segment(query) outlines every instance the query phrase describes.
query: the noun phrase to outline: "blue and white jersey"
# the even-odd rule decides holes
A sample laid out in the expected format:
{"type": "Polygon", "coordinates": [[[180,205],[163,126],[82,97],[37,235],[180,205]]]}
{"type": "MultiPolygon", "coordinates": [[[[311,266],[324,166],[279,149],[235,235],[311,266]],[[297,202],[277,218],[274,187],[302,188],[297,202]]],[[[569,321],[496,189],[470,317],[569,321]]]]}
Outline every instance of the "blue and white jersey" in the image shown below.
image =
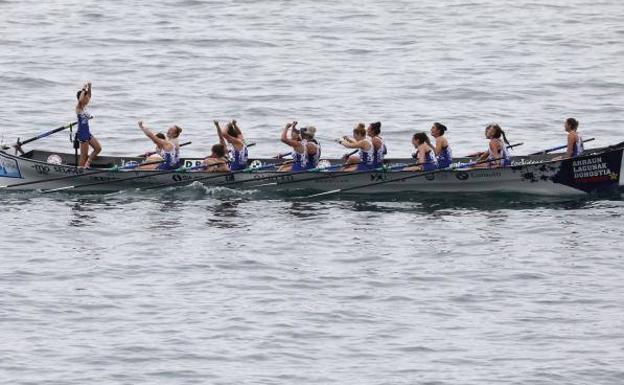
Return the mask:
{"type": "Polygon", "coordinates": [[[316,150],[314,154],[311,154],[307,153],[307,143],[306,146],[307,168],[309,169],[317,167],[320,160],[321,154],[321,147],[319,142],[315,141],[312,142],[316,145],[316,150]]]}
{"type": "Polygon", "coordinates": [[[383,166],[384,161],[384,157],[387,153],[387,148],[385,144],[385,143],[381,137],[377,137],[381,142],[381,146],[376,150],[374,150],[373,155],[373,167],[375,168],[383,166]]]}
{"type": "Polygon", "coordinates": [[[576,142],[575,143],[573,149],[572,157],[576,157],[582,155],[582,154],[584,151],[584,147],[583,142],[581,136],[577,134],[576,142]]]}
{"type": "Polygon", "coordinates": [[[441,168],[446,168],[450,166],[452,162],[453,157],[452,156],[452,151],[448,144],[446,148],[442,148],[441,152],[437,155],[437,159],[438,167],[441,168]]]}
{"type": "Polygon", "coordinates": [[[89,121],[90,115],[86,109],[84,109],[77,114],[78,124],[78,129],[76,133],[76,137],[79,142],[87,142],[91,139],[92,135],[91,136],[89,125],[89,121]]]}
{"type": "Polygon", "coordinates": [[[307,165],[308,163],[307,144],[307,140],[301,140],[302,152],[298,152],[294,147],[291,153],[293,159],[293,163],[291,171],[302,171],[308,169],[307,165]]]}
{"type": "Polygon", "coordinates": [[[372,143],[370,139],[362,139],[370,144],[370,148],[368,150],[364,150],[360,148],[357,153],[358,157],[359,157],[360,161],[357,168],[359,170],[365,170],[374,168],[375,151],[372,143]]]}
{"type": "Polygon", "coordinates": [[[311,169],[317,167],[321,154],[321,150],[320,145],[316,142],[316,150],[314,154],[309,154],[307,150],[308,141],[304,139],[301,143],[303,147],[303,151],[304,152],[300,153],[295,150],[292,151],[293,165],[290,171],[302,171],[311,169]]]}
{"type": "MultiPolygon", "coordinates": [[[[491,141],[495,140],[498,141],[501,149],[500,154],[492,154],[490,150],[489,152],[488,159],[489,160],[499,159],[497,162],[501,162],[499,164],[503,167],[510,166],[511,164],[511,157],[505,143],[500,139],[491,139],[491,141]]],[[[492,163],[490,163],[490,166],[492,166],[492,163]]]]}
{"type": "Polygon", "coordinates": [[[167,170],[171,170],[177,168],[179,165],[179,150],[173,145],[172,151],[166,151],[164,148],[160,150],[159,154],[164,161],[158,165],[158,169],[167,170]]]}
{"type": "MultiPolygon", "coordinates": [[[[425,171],[430,171],[434,170],[438,168],[437,158],[433,155],[435,154],[433,150],[430,150],[426,152],[425,157],[425,163],[422,164],[422,170],[425,171]]],[[[417,153],[418,155],[418,150],[417,153]]]]}
{"type": "Polygon", "coordinates": [[[247,145],[243,144],[242,150],[237,150],[233,145],[229,144],[228,147],[229,148],[230,168],[232,171],[245,169],[247,167],[248,153],[247,145]]]}

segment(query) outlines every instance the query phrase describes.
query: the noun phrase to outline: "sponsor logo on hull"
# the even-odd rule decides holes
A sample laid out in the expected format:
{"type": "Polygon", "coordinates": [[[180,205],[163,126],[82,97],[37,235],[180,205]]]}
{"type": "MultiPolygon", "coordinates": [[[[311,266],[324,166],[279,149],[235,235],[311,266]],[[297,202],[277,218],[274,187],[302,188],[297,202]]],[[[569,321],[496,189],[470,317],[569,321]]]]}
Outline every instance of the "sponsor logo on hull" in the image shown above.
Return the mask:
{"type": "Polygon", "coordinates": [[[0,177],[17,178],[22,178],[18,163],[15,159],[9,158],[4,156],[0,154],[0,177]]]}
{"type": "Polygon", "coordinates": [[[586,192],[601,191],[609,191],[617,189],[618,185],[622,185],[622,179],[621,172],[623,165],[622,149],[601,154],[569,159],[562,161],[558,171],[552,178],[552,182],[563,184],[586,192]]]}

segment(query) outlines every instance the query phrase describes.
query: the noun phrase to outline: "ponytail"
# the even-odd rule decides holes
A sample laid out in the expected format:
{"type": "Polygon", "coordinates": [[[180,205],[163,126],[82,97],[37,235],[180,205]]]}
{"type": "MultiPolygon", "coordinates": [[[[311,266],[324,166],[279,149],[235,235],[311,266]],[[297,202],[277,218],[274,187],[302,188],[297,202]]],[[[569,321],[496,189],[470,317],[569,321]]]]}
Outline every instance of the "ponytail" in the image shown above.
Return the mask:
{"type": "Polygon", "coordinates": [[[502,135],[503,140],[506,145],[510,145],[510,144],[506,137],[505,133],[500,126],[496,123],[492,123],[486,127],[486,131],[491,128],[495,131],[493,135],[494,138],[500,139],[502,135]]]}
{"type": "Polygon", "coordinates": [[[440,134],[440,135],[444,135],[447,130],[447,127],[443,124],[438,122],[434,122],[433,125],[435,127],[439,130],[440,134]]]}
{"type": "Polygon", "coordinates": [[[504,131],[501,128],[501,132],[503,139],[504,143],[509,146],[510,144],[510,143],[507,139],[504,131]]]}
{"type": "Polygon", "coordinates": [[[418,132],[413,135],[413,139],[418,141],[422,143],[426,143],[431,147],[433,147],[429,139],[428,135],[424,132],[418,132]]]}

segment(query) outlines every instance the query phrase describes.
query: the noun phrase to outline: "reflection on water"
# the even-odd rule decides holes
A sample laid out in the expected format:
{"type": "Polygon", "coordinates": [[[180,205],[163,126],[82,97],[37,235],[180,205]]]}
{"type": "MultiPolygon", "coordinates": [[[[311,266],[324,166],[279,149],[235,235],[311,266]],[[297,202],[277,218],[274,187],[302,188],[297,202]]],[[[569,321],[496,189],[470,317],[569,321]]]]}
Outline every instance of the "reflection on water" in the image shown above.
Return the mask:
{"type": "Polygon", "coordinates": [[[286,212],[298,218],[306,218],[317,217],[326,210],[338,207],[342,209],[360,212],[385,212],[424,213],[432,215],[444,215],[457,210],[483,211],[547,209],[558,210],[580,210],[589,209],[599,204],[610,204],[617,208],[624,199],[622,195],[590,195],[578,197],[554,197],[501,193],[445,194],[422,193],[414,194],[377,194],[373,195],[355,194],[338,195],[308,199],[278,194],[206,188],[201,186],[157,192],[144,192],[132,190],[109,194],[58,193],[42,196],[36,192],[9,192],[0,197],[0,212],[38,205],[45,205],[49,202],[61,203],[70,207],[73,217],[72,226],[87,224],[93,218],[89,213],[101,210],[123,209],[127,206],[142,203],[149,205],[157,204],[159,212],[167,215],[184,210],[190,205],[207,202],[207,210],[212,211],[215,218],[238,217],[240,204],[247,202],[261,202],[268,207],[288,204],[286,212]]]}
{"type": "MultiPolygon", "coordinates": [[[[455,195],[451,194],[417,193],[419,194],[380,194],[370,195],[356,194],[332,196],[331,202],[352,202],[356,203],[352,208],[359,211],[369,209],[375,211],[407,211],[422,212],[432,214],[441,210],[463,210],[486,211],[535,209],[540,208],[572,210],[590,208],[595,201],[618,202],[622,201],[622,197],[618,195],[600,196],[584,196],[572,198],[568,197],[555,197],[515,194],[501,193],[479,193],[455,195]]],[[[350,207],[344,204],[345,208],[350,207]]]]}
{"type": "Polygon", "coordinates": [[[248,226],[245,220],[241,220],[245,216],[241,216],[239,212],[238,207],[244,200],[236,198],[231,200],[219,201],[214,205],[210,205],[206,206],[206,209],[208,217],[205,223],[210,227],[225,229],[232,228],[244,227],[248,226]]]}
{"type": "Polygon", "coordinates": [[[98,223],[97,218],[97,211],[114,209],[118,206],[114,202],[104,199],[100,196],[79,196],[72,196],[75,198],[70,201],[63,201],[62,196],[57,196],[52,198],[53,201],[62,201],[70,208],[70,215],[69,226],[78,227],[92,226],[98,223]]]}
{"type": "Polygon", "coordinates": [[[310,202],[298,201],[296,202],[291,202],[287,207],[286,212],[300,219],[317,218],[324,213],[324,209],[328,207],[320,202],[310,202]]]}
{"type": "Polygon", "coordinates": [[[151,212],[149,216],[152,218],[149,227],[150,230],[170,229],[176,229],[181,227],[181,220],[184,209],[186,205],[183,201],[169,198],[165,198],[160,200],[156,200],[157,204],[157,208],[156,212],[151,212]]]}

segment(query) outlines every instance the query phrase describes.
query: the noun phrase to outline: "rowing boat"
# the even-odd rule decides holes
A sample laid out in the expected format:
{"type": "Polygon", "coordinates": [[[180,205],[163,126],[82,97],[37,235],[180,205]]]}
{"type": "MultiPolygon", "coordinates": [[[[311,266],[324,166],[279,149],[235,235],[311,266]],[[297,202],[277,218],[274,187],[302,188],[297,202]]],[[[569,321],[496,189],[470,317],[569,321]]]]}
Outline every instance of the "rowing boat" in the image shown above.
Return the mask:
{"type": "MultiPolygon", "coordinates": [[[[195,182],[210,186],[221,186],[240,189],[257,189],[273,192],[314,191],[318,192],[347,191],[360,194],[433,192],[439,193],[502,192],[547,195],[576,195],[590,193],[620,191],[624,188],[623,158],[624,142],[617,145],[589,150],[579,157],[561,160],[556,159],[560,154],[513,156],[511,166],[502,168],[465,168],[461,165],[470,162],[467,158],[456,159],[456,163],[449,168],[428,172],[413,172],[378,170],[354,172],[326,171],[291,173],[280,173],[269,167],[276,164],[279,160],[268,158],[250,159],[250,163],[262,166],[259,170],[233,173],[181,172],[164,172],[156,170],[115,170],[95,172],[77,167],[72,163],[75,155],[38,150],[32,150],[18,157],[0,150],[0,186],[6,186],[4,190],[46,190],[72,187],[72,191],[97,192],[109,192],[127,189],[146,188],[175,185],[182,186],[195,182]]],[[[96,167],[122,166],[142,159],[134,157],[112,157],[102,156],[92,165],[96,167]]],[[[413,159],[387,159],[388,166],[413,163],[413,159]]],[[[181,159],[184,166],[188,168],[200,163],[202,159],[194,158],[181,159]]],[[[338,159],[327,159],[330,165],[339,165],[342,161],[338,159]]]]}

